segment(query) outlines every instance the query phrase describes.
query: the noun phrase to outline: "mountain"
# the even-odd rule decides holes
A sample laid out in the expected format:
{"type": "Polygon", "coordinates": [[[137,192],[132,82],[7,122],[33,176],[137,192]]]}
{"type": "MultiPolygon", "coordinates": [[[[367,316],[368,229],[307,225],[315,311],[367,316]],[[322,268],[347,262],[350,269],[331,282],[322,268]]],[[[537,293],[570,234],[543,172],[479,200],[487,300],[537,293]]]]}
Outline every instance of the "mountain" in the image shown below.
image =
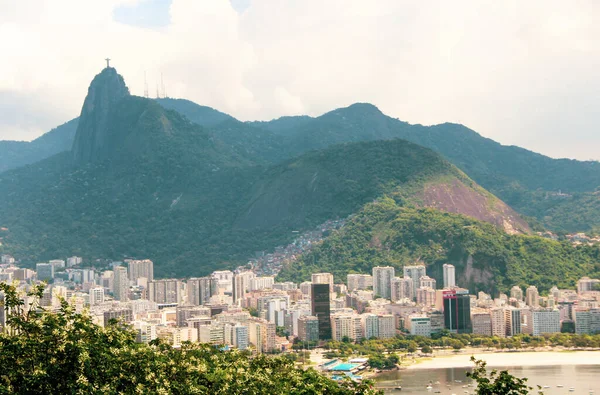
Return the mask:
{"type": "Polygon", "coordinates": [[[78,123],[78,119],[76,118],[68,122],[55,128],[36,139],[30,142],[18,141],[0,141],[0,174],[4,171],[40,161],[58,153],[71,150],[78,123]]]}
{"type": "Polygon", "coordinates": [[[203,126],[210,130],[223,142],[229,145],[235,150],[242,151],[256,161],[265,164],[274,164],[289,158],[288,150],[284,145],[282,139],[276,134],[267,129],[248,123],[241,122],[233,117],[206,106],[201,106],[193,102],[182,99],[161,98],[155,100],[163,107],[174,110],[183,115],[193,122],[203,126]]]}
{"type": "Polygon", "coordinates": [[[34,164],[2,173],[0,177],[0,218],[4,248],[29,263],[78,253],[87,257],[121,259],[128,256],[150,256],[157,260],[157,272],[166,275],[208,271],[230,259],[244,260],[254,248],[267,248],[241,231],[234,235],[230,229],[242,197],[248,193],[257,174],[263,171],[251,159],[233,150],[208,131],[174,111],[167,110],[154,101],[125,94],[127,88],[113,69],[106,69],[92,81],[82,112],[72,152],[63,153],[34,164]]]}
{"type": "Polygon", "coordinates": [[[279,119],[259,125],[283,137],[290,156],[309,150],[346,142],[401,138],[434,150],[441,154],[481,185],[499,197],[522,214],[534,217],[550,228],[566,232],[600,230],[600,196],[597,192],[600,185],[600,162],[563,159],[553,159],[515,146],[505,146],[482,136],[462,125],[446,123],[432,126],[412,125],[387,116],[370,104],[358,103],[348,107],[335,110],[316,118],[294,117],[285,120],[282,125],[279,119]]]}
{"type": "MultiPolygon", "coordinates": [[[[266,165],[280,163],[312,149],[322,149],[339,143],[401,138],[432,149],[440,153],[486,189],[498,196],[521,214],[534,218],[549,229],[561,232],[571,232],[582,231],[600,233],[600,162],[563,159],[553,159],[515,146],[505,146],[484,137],[461,125],[448,123],[432,126],[412,125],[387,116],[371,104],[359,103],[332,111],[315,118],[305,116],[283,117],[267,122],[240,122],[234,118],[209,107],[201,106],[185,99],[155,99],[163,107],[177,111],[193,122],[206,127],[218,135],[220,140],[241,154],[252,157],[255,162],[266,165]]],[[[43,154],[23,154],[23,149],[33,143],[15,142],[0,142],[0,154],[4,145],[6,154],[1,156],[0,171],[34,162],[50,155],[67,149],[69,136],[65,135],[66,139],[60,147],[43,154]]],[[[77,123],[74,119],[71,130],[72,136],[77,123]]]]}
{"type": "Polygon", "coordinates": [[[233,120],[236,119],[227,114],[221,112],[210,107],[199,105],[191,101],[183,99],[165,98],[157,98],[156,101],[165,108],[176,111],[186,116],[191,121],[205,127],[211,127],[228,120],[233,120]]]}
{"type": "Polygon", "coordinates": [[[406,204],[435,208],[445,211],[468,215],[494,224],[511,233],[530,231],[527,223],[515,212],[498,199],[484,190],[435,152],[404,140],[389,140],[336,145],[320,151],[313,151],[269,169],[255,185],[251,200],[244,213],[236,222],[236,226],[246,229],[276,227],[281,225],[303,228],[316,225],[326,219],[344,217],[358,210],[365,203],[384,195],[392,196],[406,204]]]}
{"type": "Polygon", "coordinates": [[[600,246],[573,246],[566,242],[560,242],[529,235],[515,234],[511,235],[492,225],[466,216],[429,209],[402,206],[390,198],[384,198],[368,204],[346,223],[345,227],[335,232],[299,260],[284,268],[277,279],[283,281],[291,280],[299,282],[309,280],[311,272],[332,272],[338,281],[345,281],[347,273],[371,273],[373,266],[393,266],[401,276],[403,265],[421,262],[427,265],[428,274],[443,284],[442,264],[449,263],[455,265],[457,284],[476,292],[482,290],[488,293],[507,292],[514,285],[524,286],[535,285],[543,292],[555,285],[561,288],[573,288],[581,276],[600,276],[600,246]]]}
{"type": "Polygon", "coordinates": [[[321,151],[310,152],[276,165],[268,164],[281,150],[275,134],[229,118],[211,127],[203,127],[176,111],[167,109],[156,101],[130,95],[123,79],[113,68],[106,68],[92,80],[83,105],[72,150],[0,175],[0,224],[3,249],[30,263],[75,254],[91,259],[102,258],[151,257],[156,263],[156,273],[160,276],[202,275],[216,269],[245,263],[255,251],[269,249],[290,241],[294,236],[293,230],[305,230],[330,219],[349,215],[375,199],[388,194],[407,206],[434,207],[483,219],[512,231],[528,232],[527,225],[509,208],[431,150],[400,140],[365,142],[333,146],[321,151]]]}

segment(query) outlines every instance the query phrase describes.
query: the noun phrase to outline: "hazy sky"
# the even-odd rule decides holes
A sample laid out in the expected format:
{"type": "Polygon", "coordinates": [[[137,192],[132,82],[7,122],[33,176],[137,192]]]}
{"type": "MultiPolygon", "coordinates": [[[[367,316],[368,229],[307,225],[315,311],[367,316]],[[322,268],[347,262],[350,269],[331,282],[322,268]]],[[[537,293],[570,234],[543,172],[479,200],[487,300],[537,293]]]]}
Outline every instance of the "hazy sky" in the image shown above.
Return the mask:
{"type": "Polygon", "coordinates": [[[372,102],[388,115],[413,123],[434,124],[448,121],[462,123],[484,135],[505,144],[515,144],[555,157],[600,160],[600,1],[504,1],[296,0],[0,0],[0,139],[29,140],[78,115],[91,78],[103,68],[108,55],[134,94],[144,95],[144,71],[153,97],[162,72],[168,96],[186,98],[231,114],[242,120],[264,120],[285,115],[304,114],[315,115],[356,102],[372,102]]]}

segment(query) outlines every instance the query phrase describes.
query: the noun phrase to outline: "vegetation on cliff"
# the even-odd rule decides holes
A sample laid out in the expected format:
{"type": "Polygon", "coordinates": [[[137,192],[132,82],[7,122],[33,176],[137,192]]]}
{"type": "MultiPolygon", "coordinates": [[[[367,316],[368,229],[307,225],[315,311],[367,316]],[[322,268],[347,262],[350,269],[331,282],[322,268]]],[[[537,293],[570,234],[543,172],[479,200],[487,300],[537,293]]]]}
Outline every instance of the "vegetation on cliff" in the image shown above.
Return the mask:
{"type": "Polygon", "coordinates": [[[543,293],[553,286],[573,288],[581,276],[600,276],[600,246],[574,246],[566,242],[560,242],[529,235],[510,235],[494,226],[465,216],[428,209],[405,207],[399,205],[392,198],[384,198],[367,205],[340,230],[334,233],[321,244],[284,269],[279,275],[280,280],[306,281],[310,279],[310,272],[332,272],[338,281],[345,281],[347,273],[371,273],[372,267],[391,265],[402,274],[402,266],[420,261],[426,264],[429,275],[442,282],[442,264],[449,263],[455,265],[457,284],[476,292],[482,290],[489,293],[506,292],[514,285],[524,286],[535,285],[543,293]]]}

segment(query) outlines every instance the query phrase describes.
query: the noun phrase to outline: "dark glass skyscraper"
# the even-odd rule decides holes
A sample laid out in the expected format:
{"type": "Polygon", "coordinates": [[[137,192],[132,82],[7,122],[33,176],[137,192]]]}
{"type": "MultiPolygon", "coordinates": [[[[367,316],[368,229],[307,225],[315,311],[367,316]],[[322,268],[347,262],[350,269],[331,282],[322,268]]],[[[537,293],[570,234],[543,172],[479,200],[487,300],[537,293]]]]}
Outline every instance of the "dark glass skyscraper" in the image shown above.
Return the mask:
{"type": "Polygon", "coordinates": [[[454,333],[472,333],[472,326],[470,310],[470,297],[467,289],[453,289],[443,291],[444,320],[445,328],[454,333]]]}
{"type": "Polygon", "coordinates": [[[332,338],[332,334],[330,314],[330,288],[329,284],[311,284],[311,297],[312,315],[318,317],[319,340],[327,340],[332,338]]]}

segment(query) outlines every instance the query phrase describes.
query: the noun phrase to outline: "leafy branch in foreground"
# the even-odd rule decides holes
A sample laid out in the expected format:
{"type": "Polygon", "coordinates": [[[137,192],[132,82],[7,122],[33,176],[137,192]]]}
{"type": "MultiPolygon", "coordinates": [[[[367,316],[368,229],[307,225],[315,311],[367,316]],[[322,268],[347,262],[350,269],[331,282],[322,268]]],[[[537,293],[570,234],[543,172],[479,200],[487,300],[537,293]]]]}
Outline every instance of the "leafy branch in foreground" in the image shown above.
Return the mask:
{"type": "Polygon", "coordinates": [[[488,375],[486,367],[486,362],[482,360],[477,360],[472,356],[470,361],[474,362],[475,366],[472,372],[467,372],[467,377],[476,381],[478,385],[475,393],[478,395],[527,395],[533,388],[526,385],[527,378],[520,378],[513,376],[506,370],[502,371],[492,370],[488,375]]]}
{"type": "Polygon", "coordinates": [[[56,394],[241,394],[378,394],[369,381],[355,383],[348,380],[339,384],[313,369],[298,369],[288,358],[259,355],[254,357],[243,351],[222,351],[210,345],[186,343],[179,350],[159,341],[153,341],[150,345],[135,343],[135,332],[116,323],[101,327],[93,323],[89,315],[76,313],[70,304],[63,300],[57,313],[41,309],[37,303],[43,290],[42,286],[35,288],[23,299],[14,286],[0,283],[0,291],[4,293],[4,309],[8,314],[6,327],[0,334],[0,394],[29,394],[33,393],[56,394]]]}

